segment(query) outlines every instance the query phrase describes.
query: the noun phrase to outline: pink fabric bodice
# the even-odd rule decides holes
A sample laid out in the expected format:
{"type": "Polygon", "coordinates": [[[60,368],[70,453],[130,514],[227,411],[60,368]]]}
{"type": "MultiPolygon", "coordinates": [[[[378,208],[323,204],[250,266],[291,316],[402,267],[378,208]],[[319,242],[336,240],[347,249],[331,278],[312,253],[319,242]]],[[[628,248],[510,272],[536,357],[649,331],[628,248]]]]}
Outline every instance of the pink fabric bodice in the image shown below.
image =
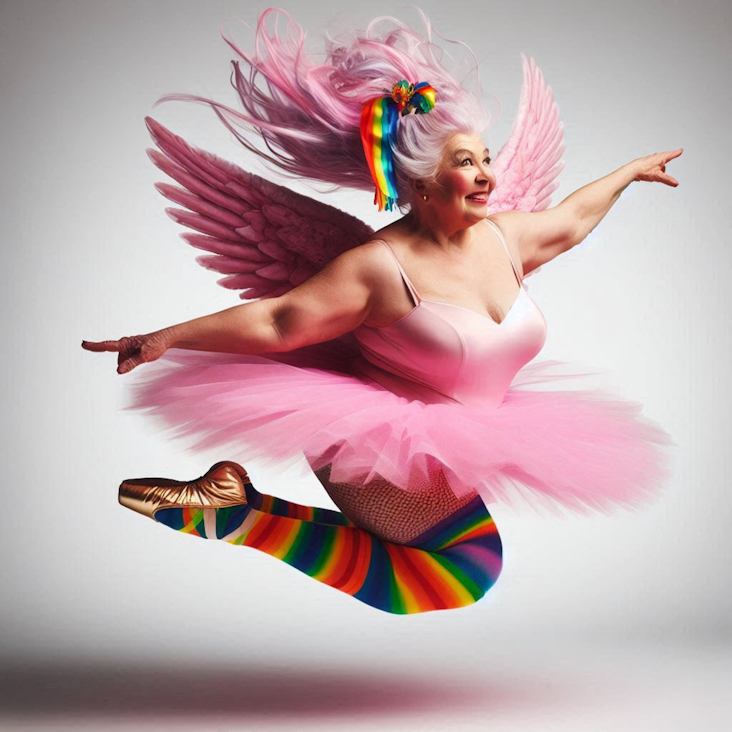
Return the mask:
{"type": "Polygon", "coordinates": [[[362,325],[353,332],[362,353],[354,366],[356,371],[371,378],[396,394],[428,403],[457,403],[494,408],[499,406],[518,371],[539,353],[545,343],[547,330],[543,315],[526,290],[500,229],[487,218],[503,245],[519,285],[518,296],[500,324],[490,317],[459,305],[429,300],[420,297],[387,241],[380,240],[392,254],[402,277],[414,300],[414,307],[406,315],[385,327],[362,325]]]}

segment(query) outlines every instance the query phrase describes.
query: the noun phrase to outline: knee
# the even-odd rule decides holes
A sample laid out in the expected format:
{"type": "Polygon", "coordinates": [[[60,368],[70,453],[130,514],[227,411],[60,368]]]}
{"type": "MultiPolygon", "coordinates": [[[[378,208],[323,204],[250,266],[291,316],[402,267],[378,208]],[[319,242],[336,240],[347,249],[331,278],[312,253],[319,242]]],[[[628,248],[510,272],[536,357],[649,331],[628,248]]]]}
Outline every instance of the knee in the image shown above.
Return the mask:
{"type": "Polygon", "coordinates": [[[484,582],[485,590],[488,591],[496,582],[502,571],[503,565],[503,546],[501,537],[497,529],[494,526],[494,531],[486,537],[485,545],[485,552],[483,564],[485,575],[484,582]]]}

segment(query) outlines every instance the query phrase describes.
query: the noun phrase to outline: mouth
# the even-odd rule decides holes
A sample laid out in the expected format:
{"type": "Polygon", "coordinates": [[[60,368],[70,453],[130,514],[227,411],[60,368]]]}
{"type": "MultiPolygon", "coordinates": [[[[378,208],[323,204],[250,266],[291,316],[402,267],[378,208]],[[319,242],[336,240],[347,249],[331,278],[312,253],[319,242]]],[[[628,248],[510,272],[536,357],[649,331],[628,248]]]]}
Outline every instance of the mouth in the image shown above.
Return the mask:
{"type": "Polygon", "coordinates": [[[470,202],[475,203],[481,205],[487,204],[488,195],[485,191],[481,193],[477,193],[466,196],[466,200],[470,202]]]}

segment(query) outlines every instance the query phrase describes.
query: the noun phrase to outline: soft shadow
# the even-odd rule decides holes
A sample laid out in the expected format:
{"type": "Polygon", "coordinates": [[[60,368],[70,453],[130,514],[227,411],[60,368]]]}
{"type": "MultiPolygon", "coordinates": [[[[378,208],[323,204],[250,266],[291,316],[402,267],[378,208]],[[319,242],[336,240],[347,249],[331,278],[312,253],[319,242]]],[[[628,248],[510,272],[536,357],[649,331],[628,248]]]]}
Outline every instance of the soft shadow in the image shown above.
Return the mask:
{"type": "Polygon", "coordinates": [[[118,718],[177,716],[226,717],[236,713],[250,719],[259,717],[276,718],[301,716],[322,717],[408,714],[450,708],[488,708],[500,710],[550,705],[557,700],[557,689],[553,685],[524,678],[502,681],[491,679],[463,680],[358,670],[324,670],[318,667],[233,669],[179,665],[173,666],[122,664],[17,666],[0,670],[0,713],[33,717],[111,714],[118,718]]]}

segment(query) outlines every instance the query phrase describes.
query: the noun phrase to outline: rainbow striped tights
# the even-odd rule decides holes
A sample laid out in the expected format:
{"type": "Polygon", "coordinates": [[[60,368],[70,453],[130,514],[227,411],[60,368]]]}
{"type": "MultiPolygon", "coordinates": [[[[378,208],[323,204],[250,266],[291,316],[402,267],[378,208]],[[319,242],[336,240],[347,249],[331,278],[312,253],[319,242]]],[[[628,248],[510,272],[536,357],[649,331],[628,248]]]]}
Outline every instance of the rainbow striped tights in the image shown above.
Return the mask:
{"type": "Polygon", "coordinates": [[[382,611],[405,614],[463,607],[478,601],[495,583],[502,567],[502,544],[493,519],[478,496],[409,543],[401,544],[381,539],[354,524],[343,514],[333,510],[304,506],[257,492],[249,482],[246,487],[247,504],[217,509],[165,508],[154,513],[157,521],[173,529],[196,536],[254,548],[279,559],[309,576],[382,611]]]}

